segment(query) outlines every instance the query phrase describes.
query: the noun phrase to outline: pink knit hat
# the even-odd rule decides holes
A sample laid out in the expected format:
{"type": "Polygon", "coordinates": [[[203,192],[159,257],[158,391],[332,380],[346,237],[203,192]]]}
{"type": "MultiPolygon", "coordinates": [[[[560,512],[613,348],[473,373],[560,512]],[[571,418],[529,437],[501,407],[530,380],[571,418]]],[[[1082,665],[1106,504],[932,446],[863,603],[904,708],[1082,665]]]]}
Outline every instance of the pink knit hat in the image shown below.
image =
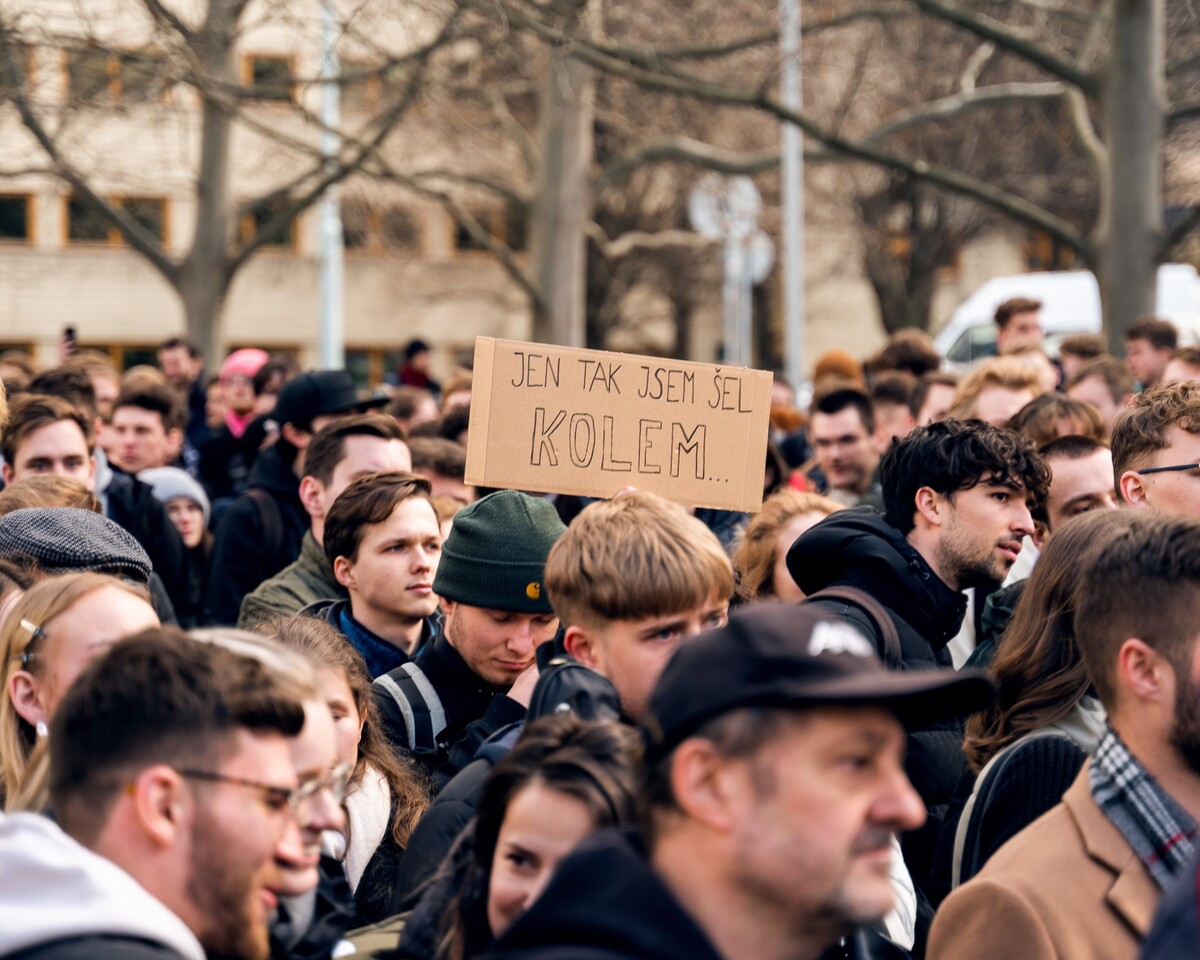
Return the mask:
{"type": "Polygon", "coordinates": [[[260,368],[268,362],[269,356],[265,351],[255,348],[245,348],[234,351],[226,358],[220,368],[220,379],[225,380],[233,376],[243,376],[249,378],[253,378],[260,368]]]}

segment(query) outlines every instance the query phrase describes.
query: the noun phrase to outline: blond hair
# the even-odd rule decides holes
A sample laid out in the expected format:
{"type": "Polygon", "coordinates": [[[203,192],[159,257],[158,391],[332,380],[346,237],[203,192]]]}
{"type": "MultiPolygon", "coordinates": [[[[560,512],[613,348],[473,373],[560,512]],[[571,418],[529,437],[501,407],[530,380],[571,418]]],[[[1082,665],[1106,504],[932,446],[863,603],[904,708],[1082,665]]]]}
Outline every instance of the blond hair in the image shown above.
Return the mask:
{"type": "Polygon", "coordinates": [[[993,387],[998,387],[1013,391],[1030,390],[1035,396],[1041,392],[1038,373],[1015,358],[1009,357],[998,357],[985,360],[963,379],[959,386],[947,415],[948,419],[972,419],[976,402],[984,390],[993,387]]]}
{"type": "Polygon", "coordinates": [[[645,491],[634,491],[611,501],[601,501],[584,508],[552,548],[545,565],[544,584],[555,611],[564,627],[578,625],[599,629],[607,623],[680,613],[701,607],[712,595],[727,600],[733,592],[733,566],[716,537],[704,524],[670,501],[645,491]]]}
{"type": "Polygon", "coordinates": [[[35,674],[39,668],[36,656],[25,664],[24,656],[47,623],[66,611],[84,596],[107,587],[120,589],[149,603],[149,597],[144,589],[109,575],[92,572],[80,572],[49,578],[31,587],[14,605],[0,628],[0,677],[3,681],[3,692],[0,696],[0,792],[5,796],[5,809],[42,809],[47,799],[44,763],[33,764],[34,755],[44,753],[34,729],[16,710],[8,691],[9,678],[20,669],[35,674]]]}
{"type": "Polygon", "coordinates": [[[807,513],[816,512],[826,516],[845,507],[841,503],[819,494],[786,488],[770,496],[763,504],[761,511],[751,518],[733,554],[733,563],[736,575],[738,598],[748,602],[774,595],[772,576],[777,557],[774,539],[779,531],[795,517],[807,513]]]}

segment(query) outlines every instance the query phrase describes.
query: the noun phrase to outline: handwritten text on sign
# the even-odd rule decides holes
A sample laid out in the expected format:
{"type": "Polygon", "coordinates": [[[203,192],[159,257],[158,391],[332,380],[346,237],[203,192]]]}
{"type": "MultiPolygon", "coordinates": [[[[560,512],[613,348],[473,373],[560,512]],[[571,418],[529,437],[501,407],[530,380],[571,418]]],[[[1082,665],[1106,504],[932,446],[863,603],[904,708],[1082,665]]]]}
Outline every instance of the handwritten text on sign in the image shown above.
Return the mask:
{"type": "Polygon", "coordinates": [[[483,338],[477,338],[466,480],[475,484],[608,497],[627,484],[653,490],[683,503],[750,511],[759,508],[766,448],[771,378],[768,373],[737,368],[483,338]]]}

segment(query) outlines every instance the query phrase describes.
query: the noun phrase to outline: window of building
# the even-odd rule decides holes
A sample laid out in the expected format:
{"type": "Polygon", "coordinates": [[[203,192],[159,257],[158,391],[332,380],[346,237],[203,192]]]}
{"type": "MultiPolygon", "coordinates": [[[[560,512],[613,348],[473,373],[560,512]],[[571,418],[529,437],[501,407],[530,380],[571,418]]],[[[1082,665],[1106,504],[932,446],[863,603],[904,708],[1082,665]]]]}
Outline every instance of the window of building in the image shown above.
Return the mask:
{"type": "Polygon", "coordinates": [[[393,203],[380,206],[360,197],[343,197],[341,204],[341,215],[343,227],[343,244],[348,251],[372,252],[411,251],[419,249],[421,240],[420,226],[414,214],[405,207],[393,203]]]}
{"type": "Polygon", "coordinates": [[[1074,269],[1077,265],[1077,255],[1074,250],[1043,230],[1038,230],[1031,233],[1025,241],[1023,251],[1026,262],[1030,270],[1041,271],[1052,271],[1074,269]]]}
{"type": "Polygon", "coordinates": [[[386,382],[389,375],[394,373],[403,361],[403,351],[397,348],[381,347],[365,347],[345,350],[346,369],[360,390],[373,390],[386,382]]]}
{"type": "Polygon", "coordinates": [[[73,102],[88,101],[103,98],[111,100],[136,101],[154,98],[164,84],[163,77],[164,58],[160,52],[149,48],[133,50],[114,50],[91,45],[66,50],[66,71],[68,98],[73,102]]]}
{"type": "Polygon", "coordinates": [[[33,197],[29,195],[0,195],[0,241],[17,242],[31,242],[33,238],[32,231],[33,215],[33,197]]]}
{"type": "MultiPolygon", "coordinates": [[[[527,249],[527,219],[523,208],[514,204],[502,207],[486,208],[468,208],[468,211],[493,238],[517,251],[527,249]]],[[[455,249],[462,252],[486,251],[487,247],[476,240],[464,225],[456,222],[455,249]]]]}
{"type": "Polygon", "coordinates": [[[30,79],[34,74],[34,63],[35,49],[32,45],[25,43],[13,43],[11,49],[16,50],[16,55],[0,65],[0,94],[13,92],[20,89],[26,89],[30,79]]]}
{"type": "MultiPolygon", "coordinates": [[[[115,226],[111,225],[79,197],[72,196],[67,199],[67,239],[69,243],[98,243],[119,246],[125,242],[120,230],[115,226]]],[[[121,207],[163,246],[167,242],[167,200],[160,197],[112,197],[110,202],[121,207]]]]}
{"type": "MultiPolygon", "coordinates": [[[[282,204],[286,202],[285,198],[264,201],[244,212],[240,218],[240,234],[243,242],[249,242],[267,227],[273,216],[282,204]]],[[[285,224],[271,231],[264,239],[264,246],[278,248],[293,248],[295,244],[296,228],[296,218],[292,218],[285,224]]]]}
{"type": "Polygon", "coordinates": [[[258,100],[277,101],[285,101],[295,99],[295,72],[292,57],[279,55],[247,54],[242,59],[242,82],[249,90],[250,95],[258,100]]]}

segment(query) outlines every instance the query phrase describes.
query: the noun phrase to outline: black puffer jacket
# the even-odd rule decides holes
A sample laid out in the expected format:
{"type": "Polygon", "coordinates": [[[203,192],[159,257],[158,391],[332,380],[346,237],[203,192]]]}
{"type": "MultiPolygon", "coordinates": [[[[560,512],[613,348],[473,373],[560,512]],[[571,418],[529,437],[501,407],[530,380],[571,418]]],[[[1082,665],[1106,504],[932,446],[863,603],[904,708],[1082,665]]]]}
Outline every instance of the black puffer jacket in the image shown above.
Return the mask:
{"type": "MultiPolygon", "coordinates": [[[[803,534],[788,551],[787,566],[797,584],[808,595],[828,587],[851,586],[868,593],[886,609],[897,628],[901,648],[901,670],[953,667],[947,644],[958,632],[966,609],[966,596],[943,583],[912,545],[876,511],[866,506],[834,513],[803,534]]],[[[929,819],[923,828],[903,837],[904,857],[917,887],[928,894],[928,880],[941,823],[966,763],[962,750],[963,726],[961,721],[946,721],[908,732],[906,771],[925,803],[929,819]]],[[[827,599],[812,602],[821,609],[854,622],[874,642],[882,657],[882,641],[876,636],[872,621],[860,608],[835,600],[827,599]]]]}

